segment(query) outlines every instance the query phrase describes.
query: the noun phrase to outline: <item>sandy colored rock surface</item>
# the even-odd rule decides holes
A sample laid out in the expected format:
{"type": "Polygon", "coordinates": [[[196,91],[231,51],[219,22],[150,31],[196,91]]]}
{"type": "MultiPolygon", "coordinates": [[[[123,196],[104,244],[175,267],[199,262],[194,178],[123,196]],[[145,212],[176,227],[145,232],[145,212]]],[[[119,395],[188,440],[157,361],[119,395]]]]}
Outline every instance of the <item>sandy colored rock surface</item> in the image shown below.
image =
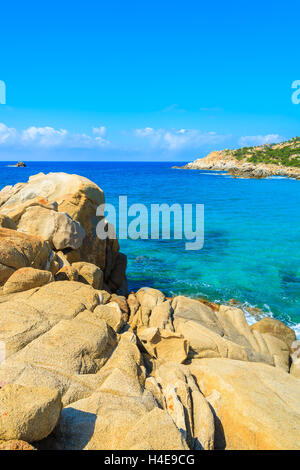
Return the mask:
{"type": "Polygon", "coordinates": [[[96,233],[97,224],[104,218],[97,215],[97,207],[105,202],[103,191],[93,182],[81,176],[62,173],[52,173],[46,174],[41,173],[30,177],[28,182],[6,187],[0,193],[0,214],[11,218],[20,230],[38,233],[57,250],[68,248],[73,250],[66,254],[70,263],[84,261],[94,264],[102,270],[105,276],[105,281],[114,292],[120,289],[126,290],[126,255],[119,253],[119,240],[99,239],[96,233]]]}
{"type": "Polygon", "coordinates": [[[18,231],[37,236],[48,242],[56,250],[62,250],[68,248],[74,249],[75,250],[81,247],[85,234],[85,233],[79,222],[75,221],[66,213],[53,210],[38,206],[33,206],[26,209],[26,210],[18,222],[18,231]]]}
{"type": "Polygon", "coordinates": [[[24,441],[18,440],[10,440],[8,441],[0,441],[0,450],[9,451],[18,451],[25,450],[34,451],[37,449],[30,444],[24,441]]]}
{"type": "Polygon", "coordinates": [[[99,293],[89,286],[73,282],[65,281],[63,282],[54,282],[39,288],[6,296],[7,300],[0,302],[0,341],[4,341],[6,348],[6,359],[23,349],[28,344],[32,342],[48,331],[61,320],[74,318],[81,312],[85,310],[93,310],[99,303],[99,293]]]}
{"type": "Polygon", "coordinates": [[[294,341],[291,346],[291,360],[292,362],[290,371],[291,375],[292,375],[300,379],[300,341],[294,341]]]}
{"type": "Polygon", "coordinates": [[[143,328],[138,329],[138,335],[148,353],[153,357],[163,361],[171,361],[181,363],[187,359],[189,350],[189,342],[179,334],[174,333],[168,330],[160,329],[154,327],[150,328],[143,328]]]}
{"type": "Polygon", "coordinates": [[[155,371],[155,382],[151,384],[152,390],[155,383],[159,385],[159,389],[164,398],[164,407],[168,412],[183,434],[189,445],[190,449],[201,450],[212,450],[214,446],[215,427],[213,414],[207,401],[200,391],[188,366],[170,362],[162,365],[155,371]]]}
{"type": "Polygon", "coordinates": [[[17,269],[25,267],[32,267],[38,269],[46,269],[50,265],[51,249],[48,243],[37,237],[20,233],[14,230],[4,228],[0,228],[0,284],[3,284],[17,269]]]}
{"type": "Polygon", "coordinates": [[[199,301],[180,296],[175,298],[172,303],[174,311],[174,317],[173,324],[176,332],[180,334],[188,340],[190,344],[190,358],[206,358],[218,357],[255,362],[262,362],[282,368],[287,371],[289,370],[289,349],[285,342],[276,337],[269,334],[251,330],[241,309],[227,306],[221,306],[218,312],[199,301]]]}
{"type": "Polygon", "coordinates": [[[117,332],[119,332],[124,324],[123,318],[121,310],[119,306],[116,302],[109,302],[108,304],[104,305],[100,305],[96,307],[93,314],[102,319],[107,323],[117,332]]]}
{"type": "Polygon", "coordinates": [[[66,265],[64,266],[56,272],[55,276],[55,280],[58,281],[68,281],[66,280],[73,281],[79,281],[79,274],[76,268],[72,266],[68,265],[66,265]]]}
{"type": "Polygon", "coordinates": [[[263,364],[238,361],[226,359],[201,359],[192,362],[190,369],[198,384],[201,391],[210,403],[216,416],[216,448],[261,450],[300,449],[300,423],[299,380],[279,369],[263,364]]]}
{"type": "Polygon", "coordinates": [[[300,449],[299,369],[300,348],[293,331],[277,319],[265,318],[250,327],[239,305],[218,305],[181,296],[167,298],[159,290],[145,287],[127,296],[126,256],[120,253],[117,239],[102,240],[97,237],[96,228],[99,222],[107,223],[96,211],[99,204],[104,203],[104,194],[97,185],[81,176],[59,173],[34,175],[28,182],[4,188],[0,195],[0,448],[28,448],[32,442],[40,449],[108,450],[151,449],[155,450],[270,449],[300,449]]]}
{"type": "Polygon", "coordinates": [[[40,270],[28,267],[29,268],[21,268],[14,272],[6,282],[3,288],[3,293],[7,294],[24,291],[45,285],[54,280],[51,272],[43,270],[40,270]]]}
{"type": "Polygon", "coordinates": [[[95,289],[97,289],[101,290],[103,286],[103,273],[101,269],[95,265],[90,263],[84,262],[76,262],[72,264],[72,267],[76,269],[80,278],[80,282],[84,282],[90,285],[95,289]]]}
{"type": "Polygon", "coordinates": [[[282,322],[278,320],[268,317],[266,317],[251,326],[250,329],[253,331],[258,331],[261,333],[268,333],[274,336],[282,341],[285,341],[289,348],[296,339],[296,336],[294,331],[282,322]]]}
{"type": "Polygon", "coordinates": [[[59,393],[55,390],[39,387],[24,387],[19,385],[9,384],[3,387],[0,391],[0,439],[5,440],[10,440],[15,439],[29,442],[38,441],[48,436],[57,424],[61,411],[61,401],[59,393]]]}

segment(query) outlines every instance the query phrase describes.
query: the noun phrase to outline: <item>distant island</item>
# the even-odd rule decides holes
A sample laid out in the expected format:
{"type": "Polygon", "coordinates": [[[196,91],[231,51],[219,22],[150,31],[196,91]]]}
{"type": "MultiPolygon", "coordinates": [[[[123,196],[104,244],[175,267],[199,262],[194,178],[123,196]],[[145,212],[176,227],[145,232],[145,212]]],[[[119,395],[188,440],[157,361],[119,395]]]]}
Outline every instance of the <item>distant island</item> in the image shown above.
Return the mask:
{"type": "Polygon", "coordinates": [[[236,177],[249,178],[264,178],[276,175],[300,179],[300,137],[295,137],[288,141],[275,144],[269,144],[253,147],[245,147],[233,150],[227,149],[219,151],[214,151],[205,157],[193,161],[182,167],[172,167],[178,169],[192,169],[226,171],[230,174],[236,177]]]}
{"type": "Polygon", "coordinates": [[[26,167],[26,164],[23,162],[21,161],[16,164],[14,165],[8,165],[8,167],[26,167]]]}

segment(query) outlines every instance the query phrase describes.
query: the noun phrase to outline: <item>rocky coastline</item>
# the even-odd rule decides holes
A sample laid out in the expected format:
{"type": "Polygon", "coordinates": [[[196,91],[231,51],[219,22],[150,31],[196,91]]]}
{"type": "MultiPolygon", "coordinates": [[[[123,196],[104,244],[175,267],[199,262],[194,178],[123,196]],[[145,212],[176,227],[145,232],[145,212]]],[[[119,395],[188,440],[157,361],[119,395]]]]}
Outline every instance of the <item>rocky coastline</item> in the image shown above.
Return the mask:
{"type": "Polygon", "coordinates": [[[173,166],[174,169],[202,170],[219,171],[226,171],[228,174],[238,178],[267,178],[273,176],[279,176],[289,178],[300,179],[300,167],[292,166],[293,162],[297,161],[298,154],[293,153],[293,159],[290,164],[287,164],[288,160],[286,159],[284,164],[280,162],[276,163],[276,158],[271,159],[269,155],[278,151],[281,156],[282,149],[287,148],[298,152],[299,142],[295,143],[293,139],[285,143],[268,146],[268,145],[243,149],[231,150],[227,149],[219,151],[214,151],[205,157],[197,159],[181,167],[173,166]]]}
{"type": "Polygon", "coordinates": [[[103,191],[94,183],[83,177],[61,173],[33,175],[28,182],[5,187],[0,193],[0,450],[189,450],[238,449],[264,450],[300,449],[300,345],[293,330],[279,320],[264,318],[249,326],[240,306],[214,304],[182,296],[167,298],[162,291],[145,286],[136,292],[128,292],[126,277],[126,255],[120,252],[118,240],[99,240],[96,234],[96,207],[105,201],[103,191]]]}

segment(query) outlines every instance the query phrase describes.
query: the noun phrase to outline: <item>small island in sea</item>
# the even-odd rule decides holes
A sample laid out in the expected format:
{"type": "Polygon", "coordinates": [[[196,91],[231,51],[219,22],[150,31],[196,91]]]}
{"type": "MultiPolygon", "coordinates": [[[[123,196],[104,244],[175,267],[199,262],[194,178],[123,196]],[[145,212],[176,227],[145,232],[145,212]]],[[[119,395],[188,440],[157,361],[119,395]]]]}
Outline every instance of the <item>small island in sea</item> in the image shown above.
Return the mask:
{"type": "Polygon", "coordinates": [[[252,147],[245,147],[233,150],[227,149],[219,151],[214,151],[205,157],[197,159],[182,167],[173,167],[176,169],[190,169],[222,171],[227,171],[231,176],[246,178],[264,178],[272,176],[280,176],[300,179],[300,137],[295,137],[287,141],[274,144],[268,144],[252,147]]]}
{"type": "Polygon", "coordinates": [[[27,166],[26,165],[23,161],[20,161],[18,162],[14,165],[6,165],[9,167],[23,168],[27,166]]]}

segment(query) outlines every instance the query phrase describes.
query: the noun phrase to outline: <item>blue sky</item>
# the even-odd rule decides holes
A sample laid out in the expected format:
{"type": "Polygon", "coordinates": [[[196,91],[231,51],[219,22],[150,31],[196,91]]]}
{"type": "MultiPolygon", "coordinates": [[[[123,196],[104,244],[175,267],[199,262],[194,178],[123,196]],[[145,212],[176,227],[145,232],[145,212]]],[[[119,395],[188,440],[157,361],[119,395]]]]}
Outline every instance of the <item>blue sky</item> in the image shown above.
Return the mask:
{"type": "Polygon", "coordinates": [[[72,2],[55,0],[48,3],[31,1],[1,3],[1,44],[0,79],[6,82],[6,105],[0,105],[0,159],[73,160],[190,160],[203,156],[212,150],[286,139],[299,134],[300,106],[292,103],[292,82],[300,79],[299,36],[299,3],[287,1],[227,1],[203,2],[199,0],[154,0],[150,2],[123,0],[72,2]]]}

